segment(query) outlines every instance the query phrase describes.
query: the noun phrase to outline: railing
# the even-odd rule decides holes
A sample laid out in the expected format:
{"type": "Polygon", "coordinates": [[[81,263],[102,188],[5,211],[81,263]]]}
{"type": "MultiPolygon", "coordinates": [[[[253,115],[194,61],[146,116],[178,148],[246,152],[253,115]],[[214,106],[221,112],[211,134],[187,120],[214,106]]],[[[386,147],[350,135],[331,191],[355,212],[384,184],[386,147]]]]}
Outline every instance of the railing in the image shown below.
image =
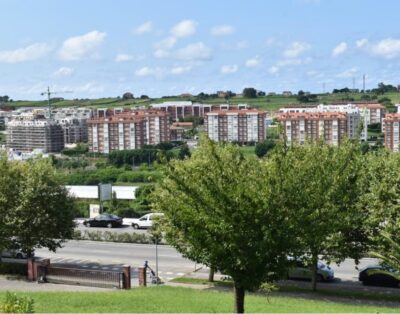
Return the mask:
{"type": "Polygon", "coordinates": [[[58,283],[67,284],[87,286],[93,287],[110,288],[116,288],[121,289],[123,286],[123,271],[115,271],[93,270],[85,269],[69,268],[48,266],[38,266],[38,278],[40,282],[58,283]]]}

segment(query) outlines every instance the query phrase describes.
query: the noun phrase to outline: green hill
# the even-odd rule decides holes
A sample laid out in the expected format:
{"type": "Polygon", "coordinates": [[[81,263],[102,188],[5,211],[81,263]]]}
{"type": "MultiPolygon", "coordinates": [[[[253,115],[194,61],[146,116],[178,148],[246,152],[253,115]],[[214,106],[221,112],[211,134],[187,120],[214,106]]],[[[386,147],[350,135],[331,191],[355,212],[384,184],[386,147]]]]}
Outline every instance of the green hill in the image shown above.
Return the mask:
{"type": "MultiPolygon", "coordinates": [[[[93,108],[108,107],[116,107],[147,106],[153,103],[160,103],[166,101],[188,101],[199,102],[209,104],[220,104],[228,102],[223,98],[211,98],[203,99],[195,96],[187,97],[173,96],[151,99],[132,99],[126,100],[119,98],[81,99],[83,100],[65,100],[52,102],[52,107],[89,107],[93,108]]],[[[323,103],[325,104],[337,102],[346,102],[350,103],[354,101],[371,101],[383,103],[389,109],[393,110],[393,105],[400,102],[400,92],[389,92],[378,96],[373,93],[329,93],[316,95],[316,103],[323,103]]],[[[275,111],[284,106],[300,103],[296,95],[291,96],[273,95],[271,96],[261,96],[254,98],[247,98],[235,96],[229,99],[230,104],[237,104],[244,103],[263,110],[275,111]]],[[[47,101],[15,101],[6,103],[8,106],[21,107],[40,107],[47,106],[47,101]]],[[[302,102],[303,105],[309,104],[302,102]]]]}

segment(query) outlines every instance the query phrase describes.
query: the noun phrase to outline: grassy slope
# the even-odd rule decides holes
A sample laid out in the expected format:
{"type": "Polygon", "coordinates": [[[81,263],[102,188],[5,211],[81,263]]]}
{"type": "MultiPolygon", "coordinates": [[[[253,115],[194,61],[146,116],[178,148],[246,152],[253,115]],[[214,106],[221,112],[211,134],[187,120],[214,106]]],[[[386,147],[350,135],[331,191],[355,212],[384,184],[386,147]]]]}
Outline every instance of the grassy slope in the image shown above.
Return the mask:
{"type": "MultiPolygon", "coordinates": [[[[51,312],[58,313],[73,312],[86,313],[90,312],[103,313],[145,312],[164,313],[196,313],[200,312],[207,313],[224,312],[231,313],[233,309],[233,293],[205,291],[183,288],[162,287],[154,288],[135,289],[128,291],[102,292],[46,292],[18,293],[18,295],[26,295],[32,297],[35,302],[35,312],[51,312]]],[[[268,298],[260,296],[251,295],[246,297],[245,306],[246,312],[256,312],[293,313],[306,312],[310,313],[355,312],[363,313],[374,312],[397,312],[398,308],[346,304],[337,302],[309,300],[291,297],[282,297],[272,296],[268,298]]],[[[5,292],[0,292],[0,302],[4,300],[5,292]]]]}
{"type": "MultiPolygon", "coordinates": [[[[129,100],[125,100],[114,98],[88,99],[89,100],[67,100],[56,102],[52,104],[55,107],[81,106],[100,107],[117,107],[146,105],[146,106],[152,103],[158,103],[166,101],[183,101],[188,100],[196,102],[199,102],[196,97],[175,97],[160,98],[151,100],[143,100],[139,99],[129,100]]],[[[275,96],[268,96],[252,99],[240,97],[235,97],[229,100],[231,104],[246,103],[258,108],[265,110],[271,110],[275,111],[281,107],[290,104],[297,104],[296,96],[287,96],[277,95],[275,96]]],[[[355,101],[359,100],[362,94],[352,93],[347,94],[318,94],[318,103],[327,103],[345,101],[346,96],[354,99],[355,101]]],[[[26,106],[46,106],[48,101],[15,101],[9,104],[19,107],[26,106]]],[[[387,97],[391,99],[393,103],[400,103],[400,93],[388,93],[378,97],[378,98],[387,97]]],[[[217,98],[213,99],[208,99],[200,102],[206,103],[215,104],[227,103],[226,100],[222,98],[217,98]]]]}

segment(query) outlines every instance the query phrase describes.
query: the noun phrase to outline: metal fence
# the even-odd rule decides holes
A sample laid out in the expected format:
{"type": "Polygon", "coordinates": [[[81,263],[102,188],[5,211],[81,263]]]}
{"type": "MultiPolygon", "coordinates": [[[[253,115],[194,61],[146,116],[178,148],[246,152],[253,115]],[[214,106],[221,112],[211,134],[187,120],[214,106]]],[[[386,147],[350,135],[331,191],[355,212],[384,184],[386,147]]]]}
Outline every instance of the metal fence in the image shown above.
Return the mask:
{"type": "Polygon", "coordinates": [[[44,282],[66,284],[88,286],[92,287],[111,288],[116,288],[121,289],[123,286],[123,271],[116,271],[94,270],[85,269],[69,268],[48,266],[38,266],[38,278],[40,282],[44,282]]]}

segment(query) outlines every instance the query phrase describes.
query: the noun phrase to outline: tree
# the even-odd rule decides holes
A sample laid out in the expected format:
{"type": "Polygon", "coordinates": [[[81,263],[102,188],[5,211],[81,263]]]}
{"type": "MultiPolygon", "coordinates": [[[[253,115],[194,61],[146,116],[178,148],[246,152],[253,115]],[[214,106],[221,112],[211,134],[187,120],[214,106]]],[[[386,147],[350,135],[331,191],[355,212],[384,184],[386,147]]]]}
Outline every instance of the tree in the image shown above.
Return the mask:
{"type": "MultiPolygon", "coordinates": [[[[392,239],[390,234],[383,231],[382,236],[383,240],[386,241],[389,247],[389,251],[386,250],[381,252],[370,252],[370,254],[374,257],[379,259],[387,265],[389,266],[398,272],[400,271],[400,244],[392,239]]],[[[398,273],[396,274],[399,281],[400,279],[400,274],[398,273]]]]}
{"type": "Polygon", "coordinates": [[[249,87],[251,88],[244,88],[242,93],[243,95],[243,97],[248,98],[255,98],[257,97],[257,93],[256,89],[249,87]]]}
{"type": "Polygon", "coordinates": [[[13,188],[13,192],[6,196],[5,201],[7,204],[7,218],[5,228],[9,230],[8,235],[13,242],[17,242],[23,251],[29,256],[31,256],[35,248],[45,247],[52,251],[56,251],[66,239],[71,239],[75,225],[74,220],[74,202],[68,195],[67,190],[57,182],[54,170],[49,161],[43,160],[37,160],[27,163],[22,164],[1,160],[1,167],[9,166],[11,170],[2,174],[2,180],[12,182],[9,188],[13,188]]]}
{"type": "Polygon", "coordinates": [[[186,144],[182,145],[182,146],[179,151],[179,156],[178,154],[179,159],[183,160],[184,159],[191,156],[191,153],[189,148],[187,144],[186,144]]]}
{"type": "Polygon", "coordinates": [[[287,208],[278,205],[284,197],[280,192],[279,166],[275,161],[262,163],[254,157],[244,157],[238,146],[217,144],[203,137],[200,146],[192,155],[190,159],[172,161],[166,169],[164,179],[159,185],[153,195],[153,209],[164,213],[164,230],[167,241],[186,257],[203,264],[232,277],[234,282],[235,302],[235,311],[241,314],[244,310],[245,290],[254,290],[264,282],[276,277],[284,271],[294,232],[290,224],[291,220],[287,208]]]}
{"type": "Polygon", "coordinates": [[[316,290],[318,256],[323,256],[325,260],[339,262],[348,257],[359,259],[367,244],[366,236],[363,227],[366,218],[363,211],[359,210],[358,203],[363,192],[359,184],[362,171],[362,155],[358,145],[348,142],[343,143],[338,148],[319,142],[315,144],[294,145],[285,150],[276,148],[272,156],[281,160],[286,165],[282,171],[282,175],[285,176],[287,189],[286,206],[296,213],[295,218],[298,229],[297,237],[299,241],[294,255],[301,256],[312,268],[312,289],[316,290]]]}
{"type": "Polygon", "coordinates": [[[255,149],[255,154],[260,158],[264,157],[269,151],[275,147],[275,142],[270,140],[266,140],[262,142],[256,144],[255,149]]]}
{"type": "Polygon", "coordinates": [[[141,95],[140,98],[141,99],[149,99],[149,96],[145,95],[141,95]]]}
{"type": "Polygon", "coordinates": [[[125,100],[134,99],[134,95],[130,92],[127,92],[123,94],[122,99],[125,100]]]}

